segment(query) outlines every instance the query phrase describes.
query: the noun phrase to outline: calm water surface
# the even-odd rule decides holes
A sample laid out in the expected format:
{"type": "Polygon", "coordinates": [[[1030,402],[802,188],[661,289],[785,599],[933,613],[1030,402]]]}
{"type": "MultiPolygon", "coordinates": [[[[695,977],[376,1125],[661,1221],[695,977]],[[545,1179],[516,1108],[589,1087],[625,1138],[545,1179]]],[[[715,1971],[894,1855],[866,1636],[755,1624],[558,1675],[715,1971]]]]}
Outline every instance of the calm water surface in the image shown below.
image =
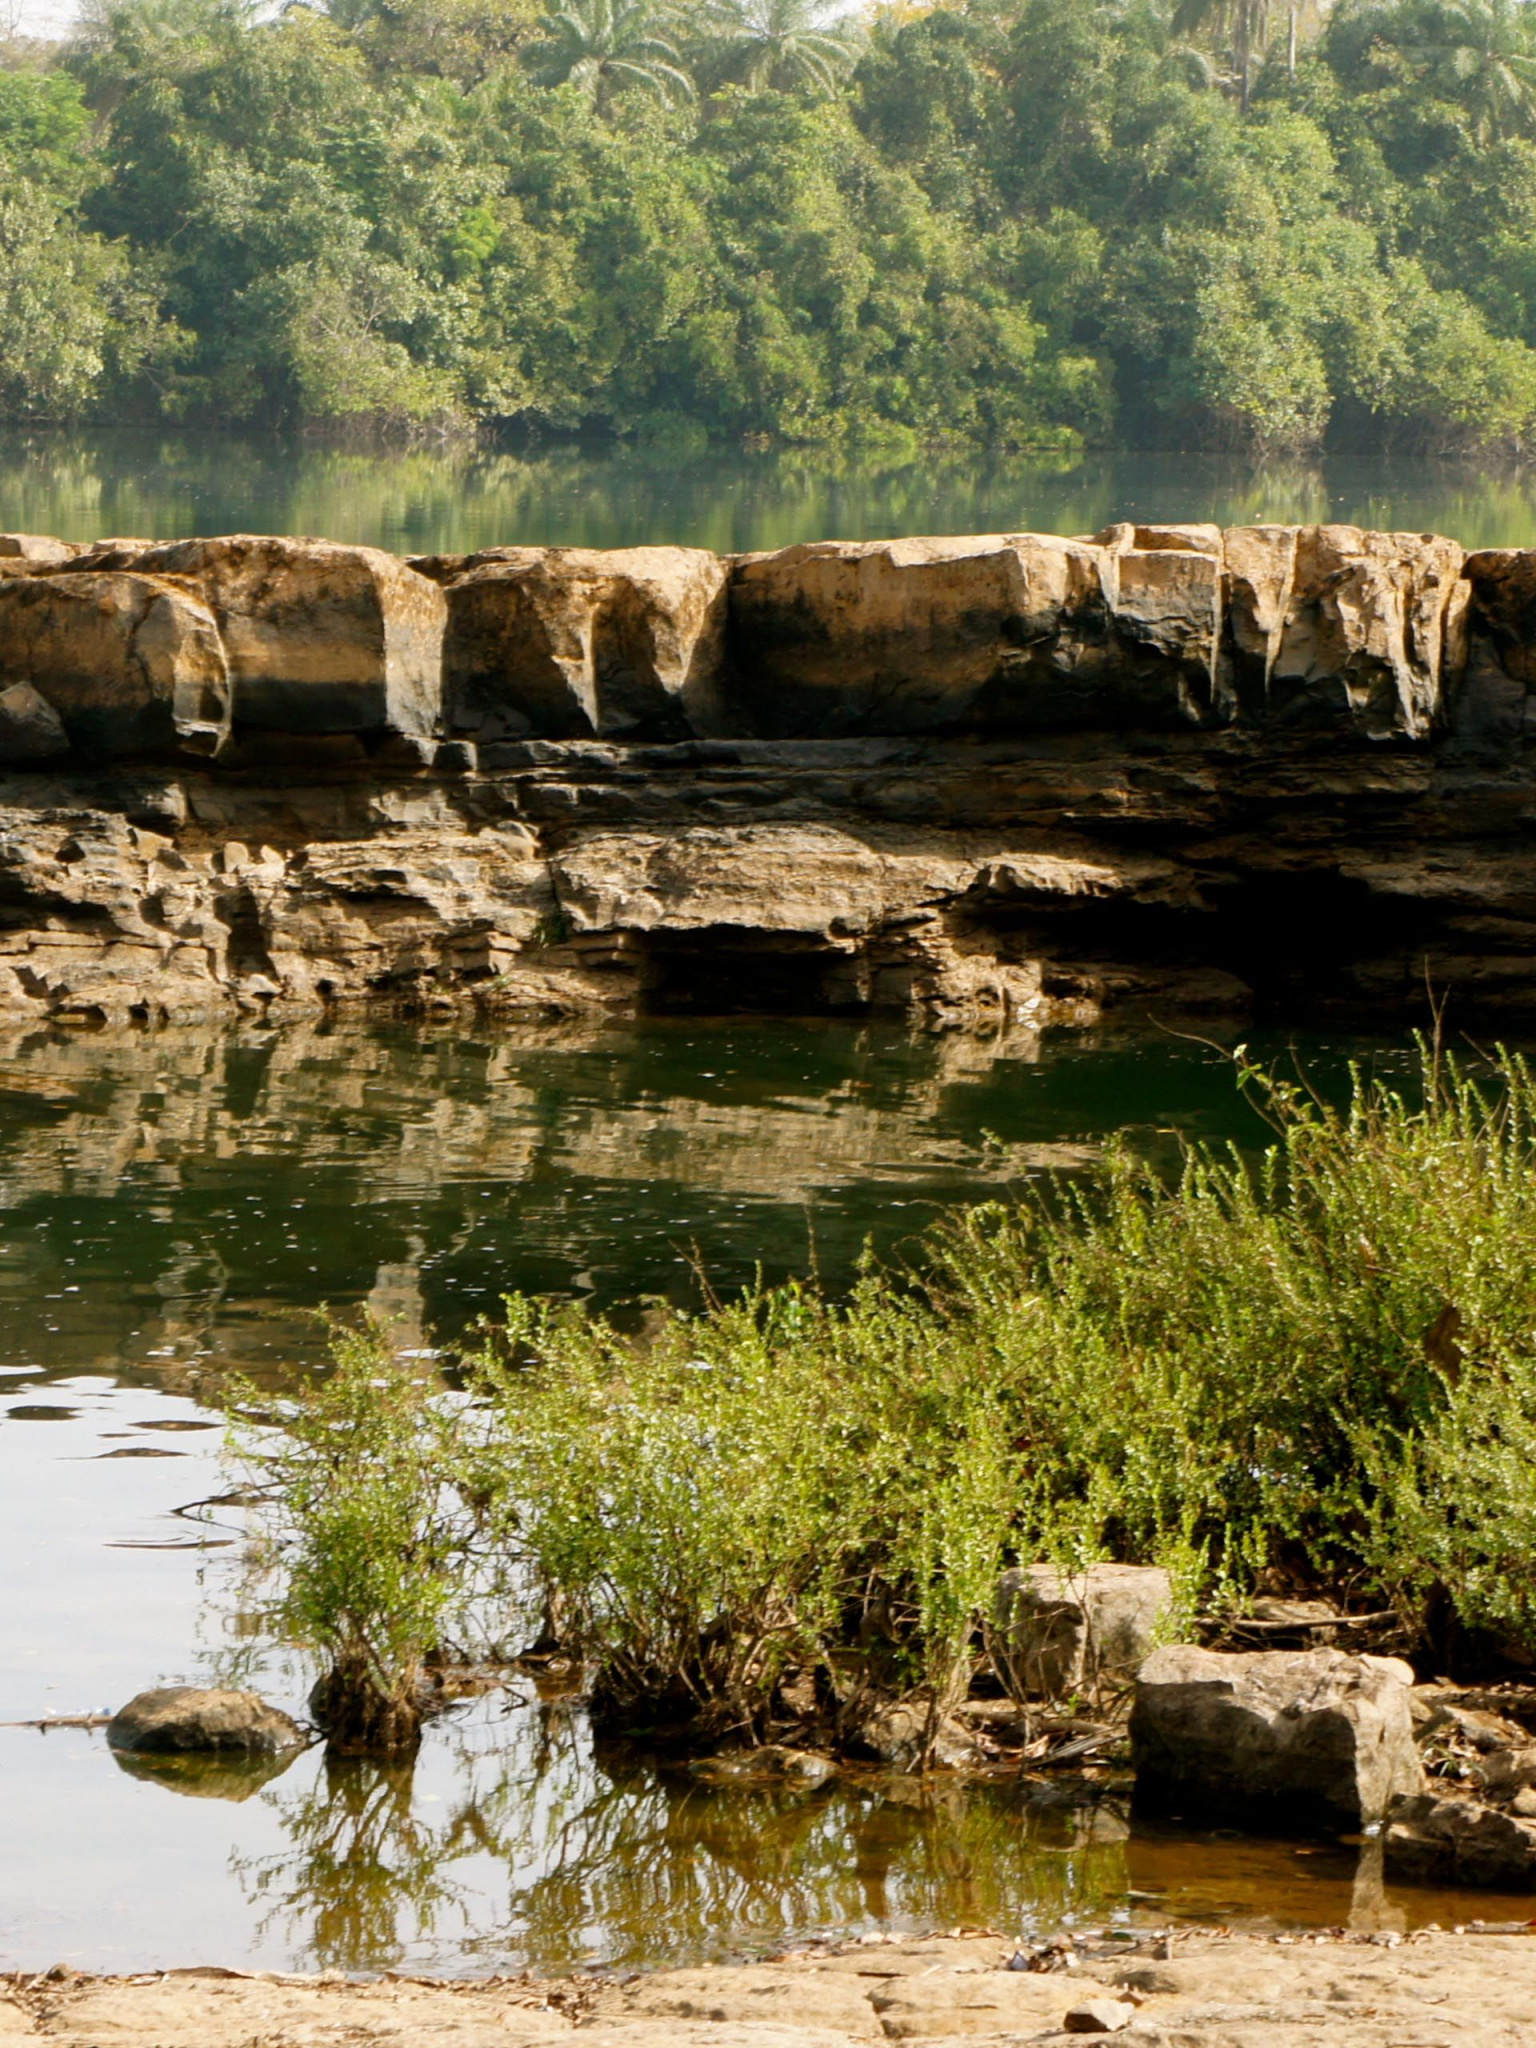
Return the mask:
{"type": "MultiPolygon", "coordinates": [[[[148,1684],[235,1674],[297,1708],[305,1678],[241,1616],[241,1526],[199,1380],[230,1366],[276,1379],[322,1351],[315,1309],[371,1307],[407,1354],[449,1345],[511,1285],[620,1305],[658,1294],[690,1300],[696,1260],[719,1288],[809,1268],[842,1285],[867,1237],[899,1254],[941,1205],[1088,1163],[1105,1133],[1129,1124],[1153,1148],[1187,1135],[1254,1137],[1218,1052],[1181,1040],[915,1039],[891,1028],[779,1020],[552,1033],[346,1027],[0,1037],[0,1723],[109,1708],[148,1684]]],[[[265,1783],[218,1770],[170,1786],[129,1773],[89,1731],[0,1728],[0,1966],[135,1968],[186,1962],[468,1971],[718,1956],[828,1925],[990,1924],[1010,1932],[1141,1914],[1373,1925],[1529,1908],[1384,1891],[1350,1851],[1132,1832],[1115,1803],[1082,1809],[1015,1785],[929,1787],[872,1779],[809,1793],[713,1790],[595,1751],[580,1713],[527,1689],[439,1724],[413,1770],[331,1769],[311,1750],[265,1783]]],[[[309,532],[411,552],[523,541],[610,545],[673,541],[739,550],[819,537],[1010,529],[1090,531],[1116,517],[1323,520],[1445,531],[1472,545],[1536,544],[1536,481],[1417,464],[1254,467],[1204,458],[1095,457],[1074,465],[619,453],[350,452],[304,442],[151,432],[0,435],[0,528],[92,538],[239,530],[309,532]]],[[[1352,1045],[1311,1041],[1309,1070],[1337,1080],[1352,1045]]]]}
{"type": "Polygon", "coordinates": [[[899,461],[805,452],[687,454],[645,449],[593,454],[566,445],[517,454],[466,449],[349,450],[296,438],[125,429],[65,435],[0,429],[0,527],[84,540],[110,535],[159,539],[199,532],[258,531],[312,534],[410,552],[528,543],[616,546],[668,542],[742,551],[822,538],[1022,530],[1090,532],[1115,519],[1314,522],[1332,520],[1385,528],[1443,531],[1473,547],[1536,544],[1536,470],[1496,471],[1424,460],[1350,459],[1259,464],[1233,457],[1100,453],[1075,461],[931,455],[899,461]]]}
{"type": "MultiPolygon", "coordinates": [[[[404,1353],[450,1344],[512,1284],[618,1304],[661,1292],[689,1300],[695,1256],[721,1287],[816,1264],[831,1287],[844,1284],[866,1236],[898,1253],[941,1205],[1090,1161],[1105,1132],[1130,1124],[1154,1148],[1186,1135],[1255,1137],[1218,1051],[1181,1039],[939,1039],[844,1022],[672,1020],[589,1032],[480,1033],[462,1026],[101,1033],[15,1032],[0,1044],[0,1722],[107,1709],[145,1685],[234,1674],[298,1708],[304,1677],[240,1613],[240,1511],[224,1502],[218,1426],[196,1397],[200,1375],[234,1365],[274,1380],[320,1351],[314,1308],[372,1306],[404,1353]]],[[[756,1948],[826,1925],[988,1924],[1011,1932],[1143,1914],[1380,1925],[1501,1908],[1383,1890],[1347,1851],[1132,1832],[1118,1804],[1081,1808],[1016,1784],[929,1787],[873,1778],[812,1793],[710,1789],[595,1749],[580,1711],[526,1687],[440,1723],[413,1770],[328,1766],[311,1750],[266,1782],[220,1769],[169,1785],[129,1773],[90,1731],[0,1728],[0,1966],[129,1968],[190,1962],[463,1972],[700,1957],[756,1948]]],[[[1352,1043],[1311,1040],[1308,1071],[1336,1083],[1352,1043]]],[[[1364,1048],[1391,1071],[1408,1071],[1403,1047],[1364,1048]]]]}

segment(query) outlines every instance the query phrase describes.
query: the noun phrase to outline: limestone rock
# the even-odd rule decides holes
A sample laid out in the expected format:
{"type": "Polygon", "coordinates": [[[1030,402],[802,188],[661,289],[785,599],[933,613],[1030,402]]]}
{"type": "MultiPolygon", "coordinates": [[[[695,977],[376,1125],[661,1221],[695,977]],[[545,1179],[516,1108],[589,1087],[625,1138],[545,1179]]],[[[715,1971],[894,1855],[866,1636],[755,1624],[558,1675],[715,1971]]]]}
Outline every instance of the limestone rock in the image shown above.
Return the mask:
{"type": "Polygon", "coordinates": [[[235,724],[297,735],[394,732],[429,736],[439,729],[445,600],[437,585],[381,550],[315,540],[236,535],[153,546],[130,557],[135,570],[185,582],[211,608],[223,639],[234,695],[235,724]]]}
{"type": "Polygon", "coordinates": [[[1491,1799],[1511,1802],[1520,1791],[1536,1786],[1536,1746],[1525,1740],[1514,1746],[1488,1747],[1478,1767],[1478,1774],[1482,1787],[1491,1799]]]}
{"type": "Polygon", "coordinates": [[[1097,1998],[1112,1999],[1108,1987],[1094,1979],[1070,1974],[1017,1973],[996,1969],[985,1972],[962,1972],[895,1978],[873,1990],[870,1999],[888,2041],[923,2041],[954,2037],[1000,2036],[1012,2041],[1033,2039],[1045,2027],[1061,2027],[1067,2011],[1097,1998]]]}
{"type": "Polygon", "coordinates": [[[1462,575],[1464,553],[1458,544],[1440,536],[1366,532],[1354,527],[1330,525],[1304,528],[1298,533],[1292,594],[1270,676],[1269,703],[1273,716],[1292,723],[1353,727],[1370,738],[1404,737],[1421,740],[1446,723],[1455,680],[1465,663],[1468,586],[1462,575]]]}
{"type": "Polygon", "coordinates": [[[449,614],[443,661],[448,729],[484,742],[529,733],[552,737],[611,736],[662,741],[717,734],[725,729],[722,695],[727,572],[717,556],[699,548],[647,547],[611,551],[525,547],[491,549],[465,559],[457,570],[443,560],[425,565],[445,578],[449,614]]]}
{"type": "Polygon", "coordinates": [[[1202,721],[1212,710],[1214,653],[1219,614],[1219,562],[1185,548],[1137,550],[1024,535],[809,544],[737,560],[731,575],[730,624],[735,710],[750,731],[797,736],[961,730],[1009,732],[1067,730],[1093,725],[1174,726],[1202,721]]]}
{"type": "Polygon", "coordinates": [[[57,759],[69,752],[69,738],[56,711],[30,683],[21,682],[0,690],[0,766],[31,765],[57,759]]]}
{"type": "Polygon", "coordinates": [[[633,1982],[605,1986],[598,1991],[591,2016],[597,2022],[654,2020],[707,2022],[717,2026],[767,2023],[785,2027],[831,2028],[855,2039],[880,2040],[881,2029],[860,1981],[783,1965],[751,1963],[729,1973],[710,1968],[674,1969],[639,1975],[633,1982]]]}
{"type": "Polygon", "coordinates": [[[996,1593],[996,1618],[1016,1682],[1026,1692],[1057,1698],[1109,1677],[1124,1678],[1133,1674],[1150,1652],[1156,1627],[1172,1608],[1172,1587],[1168,1573],[1160,1568],[1099,1563],[1069,1575],[1048,1564],[1014,1568],[1002,1575],[996,1593]]]}
{"type": "Polygon", "coordinates": [[[1504,1812],[1468,1797],[1441,1797],[1431,1792],[1397,1797],[1389,1806],[1384,1839],[1385,1872],[1389,1880],[1410,1880],[1512,1891],[1536,1891],[1536,1821],[1504,1812]]]}
{"type": "Polygon", "coordinates": [[[0,575],[36,573],[39,568],[60,566],[70,562],[82,552],[80,545],[45,536],[4,532],[0,537],[0,575]]]}
{"type": "Polygon", "coordinates": [[[925,1702],[898,1701],[878,1708],[858,1729],[858,1742],[869,1754],[898,1771],[914,1771],[930,1764],[942,1769],[967,1769],[986,1761],[986,1754],[959,1717],[945,1715],[935,1733],[932,1747],[925,1752],[928,1730],[928,1710],[925,1702]]]}
{"type": "Polygon", "coordinates": [[[1279,1820],[1286,1825],[1355,1829],[1378,1822],[1392,1799],[1424,1788],[1410,1710],[1411,1669],[1398,1659],[1323,1650],[1219,1653],[1178,1644],[1153,1651],[1138,1675],[1130,1727],[1137,1774],[1136,1801],[1150,1809],[1279,1820]]]}
{"type": "Polygon", "coordinates": [[[302,1744],[305,1738],[295,1722],[253,1693],[239,1690],[173,1687],[149,1690],[136,1696],[117,1712],[107,1727],[107,1741],[113,1748],[141,1754],[221,1751],[270,1756],[302,1744]]]}
{"type": "Polygon", "coordinates": [[[1231,712],[1218,680],[1223,593],[1223,539],[1218,527],[1194,526],[1124,526],[1109,529],[1098,537],[1108,552],[1115,649],[1108,682],[1108,723],[1208,724],[1226,717],[1231,712]],[[1155,715],[1136,717],[1143,705],[1155,715]],[[1111,714],[1115,705],[1123,707],[1119,718],[1111,714]]]}
{"type": "Polygon", "coordinates": [[[1112,1999],[1091,2000],[1070,2009],[1063,2018],[1063,2031],[1070,2034],[1100,2034],[1118,2032],[1129,2026],[1136,2016],[1137,2008],[1130,2002],[1112,1999]]]}
{"type": "Polygon", "coordinates": [[[227,740],[230,720],[229,680],[217,628],[211,613],[184,590],[144,573],[63,573],[41,577],[8,577],[0,581],[0,686],[12,681],[29,682],[52,706],[73,745],[85,753],[112,757],[161,756],[174,752],[215,755],[227,740]]]}
{"type": "Polygon", "coordinates": [[[1116,553],[1146,550],[1192,552],[1222,558],[1223,530],[1212,523],[1155,524],[1118,522],[1095,535],[1096,542],[1116,553]]]}
{"type": "Polygon", "coordinates": [[[1280,651],[1295,580],[1298,528],[1271,525],[1228,529],[1222,535],[1224,619],[1224,664],[1228,690],[1241,711],[1267,715],[1271,677],[1280,651]]]}
{"type": "Polygon", "coordinates": [[[1468,660],[1456,706],[1455,721],[1459,735],[1483,743],[1510,745],[1536,727],[1531,691],[1536,687],[1536,550],[1482,550],[1468,555],[1463,568],[1471,593],[1468,660]]]}

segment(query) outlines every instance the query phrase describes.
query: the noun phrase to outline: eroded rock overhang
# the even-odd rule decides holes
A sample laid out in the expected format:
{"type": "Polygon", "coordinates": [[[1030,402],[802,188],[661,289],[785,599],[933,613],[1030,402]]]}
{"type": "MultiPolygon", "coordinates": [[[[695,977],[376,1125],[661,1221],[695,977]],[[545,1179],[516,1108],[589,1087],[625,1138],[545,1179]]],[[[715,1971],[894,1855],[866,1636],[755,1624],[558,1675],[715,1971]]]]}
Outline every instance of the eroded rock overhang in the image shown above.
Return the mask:
{"type": "Polygon", "coordinates": [[[91,545],[0,535],[0,1011],[80,1018],[181,1018],[233,1005],[278,1013],[352,1001],[552,1013],[660,1007],[911,1010],[940,1025],[1089,1022],[1115,1010],[1402,1016],[1435,988],[1471,1017],[1536,1015],[1536,784],[1527,750],[1536,667],[1536,552],[1466,553],[1451,539],[1342,527],[1118,526],[1090,538],[1019,535],[818,543],[730,559],[687,548],[505,548],[403,561],[373,549],[263,535],[91,545]]]}

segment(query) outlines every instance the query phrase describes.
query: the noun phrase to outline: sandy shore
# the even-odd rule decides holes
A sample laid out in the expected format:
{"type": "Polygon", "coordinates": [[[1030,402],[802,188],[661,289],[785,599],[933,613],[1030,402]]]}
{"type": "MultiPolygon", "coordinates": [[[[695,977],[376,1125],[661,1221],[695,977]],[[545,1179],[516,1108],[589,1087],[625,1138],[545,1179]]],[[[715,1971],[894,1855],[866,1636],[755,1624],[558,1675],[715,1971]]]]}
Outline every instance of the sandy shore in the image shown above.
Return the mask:
{"type": "Polygon", "coordinates": [[[471,1984],[186,1970],[119,1979],[67,1973],[0,1978],[0,2048],[366,2048],[366,2044],[451,2044],[451,2048],[532,2048],[576,2036],[585,2048],[850,2048],[858,2042],[1064,2042],[1085,2037],[1084,2007],[1127,2042],[1172,2048],[1531,2048],[1536,2042],[1536,1935],[1505,1932],[1275,1938],[1183,1931],[1119,1942],[1079,1940],[1076,1963],[1030,1953],[1031,1968],[1007,1967],[1013,1948],[991,1933],[825,1943],[762,1963],[655,1972],[621,1981],[515,1979],[471,1984]]]}

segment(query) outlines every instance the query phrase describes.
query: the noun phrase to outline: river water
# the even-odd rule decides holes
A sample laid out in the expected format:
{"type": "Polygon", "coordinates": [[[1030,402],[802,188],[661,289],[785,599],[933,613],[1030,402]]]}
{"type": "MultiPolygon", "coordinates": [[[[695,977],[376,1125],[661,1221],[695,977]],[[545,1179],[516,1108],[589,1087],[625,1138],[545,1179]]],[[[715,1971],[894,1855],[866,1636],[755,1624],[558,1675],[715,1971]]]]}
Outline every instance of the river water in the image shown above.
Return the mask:
{"type": "MultiPolygon", "coordinates": [[[[232,1368],[275,1382],[323,1352],[315,1307],[373,1308],[405,1355],[452,1343],[514,1285],[622,1306],[658,1292],[689,1301],[699,1260],[718,1289],[814,1266],[832,1289],[845,1283],[865,1239],[900,1257],[944,1203],[1082,1167],[1117,1127],[1156,1150],[1186,1136],[1257,1138],[1219,1049],[1174,1037],[936,1038],[843,1021],[665,1019],[635,1027],[495,1034],[459,1025],[110,1032],[19,1031],[0,1039],[0,1723],[62,1718],[111,1707],[148,1684],[235,1676],[299,1708],[304,1677],[242,1612],[242,1526],[200,1381],[232,1368]]],[[[1353,1851],[1132,1832],[1119,1805],[1080,1809],[1018,1783],[930,1788],[875,1778],[809,1795],[715,1790],[594,1749],[581,1713],[524,1687],[435,1727],[413,1772],[326,1764],[309,1751],[268,1784],[218,1771],[174,1786],[129,1775],[94,1730],[0,1728],[0,1966],[133,1968],[182,1963],[467,1971],[706,1956],[751,1949],[823,1925],[989,1924],[1011,1932],[1139,1913],[1376,1924],[1457,1914],[1433,1894],[1386,1895],[1358,1879],[1353,1851]]],[[[1406,1075],[1404,1048],[1316,1038],[1302,1048],[1309,1073],[1331,1086],[1353,1052],[1406,1075]]]]}
{"type": "MultiPolygon", "coordinates": [[[[591,1031],[348,1024],[153,1032],[0,1031],[0,1724],[87,1715],[156,1682],[248,1679],[296,1709],[305,1676],[242,1609],[242,1523],[202,1386],[230,1368],[275,1381],[324,1355],[316,1309],[373,1309],[405,1355],[449,1346],[511,1287],[556,1292],[632,1313],[646,1295],[692,1300],[699,1267],[717,1289],[808,1270],[841,1287],[867,1238],[892,1257],[911,1249],[939,1206],[1085,1167],[1112,1129],[1171,1156],[1180,1136],[1256,1138],[1219,1048],[1167,1036],[937,1038],[840,1020],[668,1019],[591,1031]]],[[[0,1967],[310,1966],[468,1971],[678,1960],[750,1950],[823,1926],[988,1924],[1009,1933],[1140,1915],[1391,1926],[1524,1908],[1382,1889],[1347,1847],[1253,1843],[1132,1828],[1115,1801],[1085,1809],[1027,1784],[933,1785],[869,1778],[810,1793],[715,1790],[594,1749],[580,1711],[525,1689],[439,1723],[412,1771],[328,1767],[310,1750],[265,1784],[217,1771],[172,1786],[130,1774],[90,1729],[0,1726],[0,1967]]],[[[77,537],[243,530],[310,532],[410,551],[538,540],[603,545],[680,540],[729,550],[825,536],[1005,529],[1091,530],[1114,517],[1324,519],[1446,530],[1476,545],[1536,543],[1536,487],[1427,465],[1250,470],[1228,461],[1103,456],[1071,467],[936,462],[889,468],[799,458],[353,451],[296,442],[128,432],[81,437],[0,435],[0,527],[77,537]]],[[[1407,1047],[1313,1037],[1302,1048],[1311,1076],[1331,1086],[1357,1053],[1406,1074],[1407,1047]]]]}
{"type": "Polygon", "coordinates": [[[1388,529],[1441,531],[1473,547],[1536,545],[1536,470],[1493,472],[1456,463],[1356,458],[1258,463],[1234,456],[1096,453],[1075,461],[942,454],[885,463],[872,455],[789,451],[681,456],[664,448],[595,452],[559,447],[513,453],[452,446],[396,450],[339,447],[303,438],[128,429],[73,435],[0,428],[0,528],[85,540],[111,535],[156,539],[235,531],[311,534],[409,553],[531,543],[608,547],[673,542],[738,552],[822,538],[1007,531],[1092,532],[1117,519],[1313,522],[1340,521],[1388,529]]]}

